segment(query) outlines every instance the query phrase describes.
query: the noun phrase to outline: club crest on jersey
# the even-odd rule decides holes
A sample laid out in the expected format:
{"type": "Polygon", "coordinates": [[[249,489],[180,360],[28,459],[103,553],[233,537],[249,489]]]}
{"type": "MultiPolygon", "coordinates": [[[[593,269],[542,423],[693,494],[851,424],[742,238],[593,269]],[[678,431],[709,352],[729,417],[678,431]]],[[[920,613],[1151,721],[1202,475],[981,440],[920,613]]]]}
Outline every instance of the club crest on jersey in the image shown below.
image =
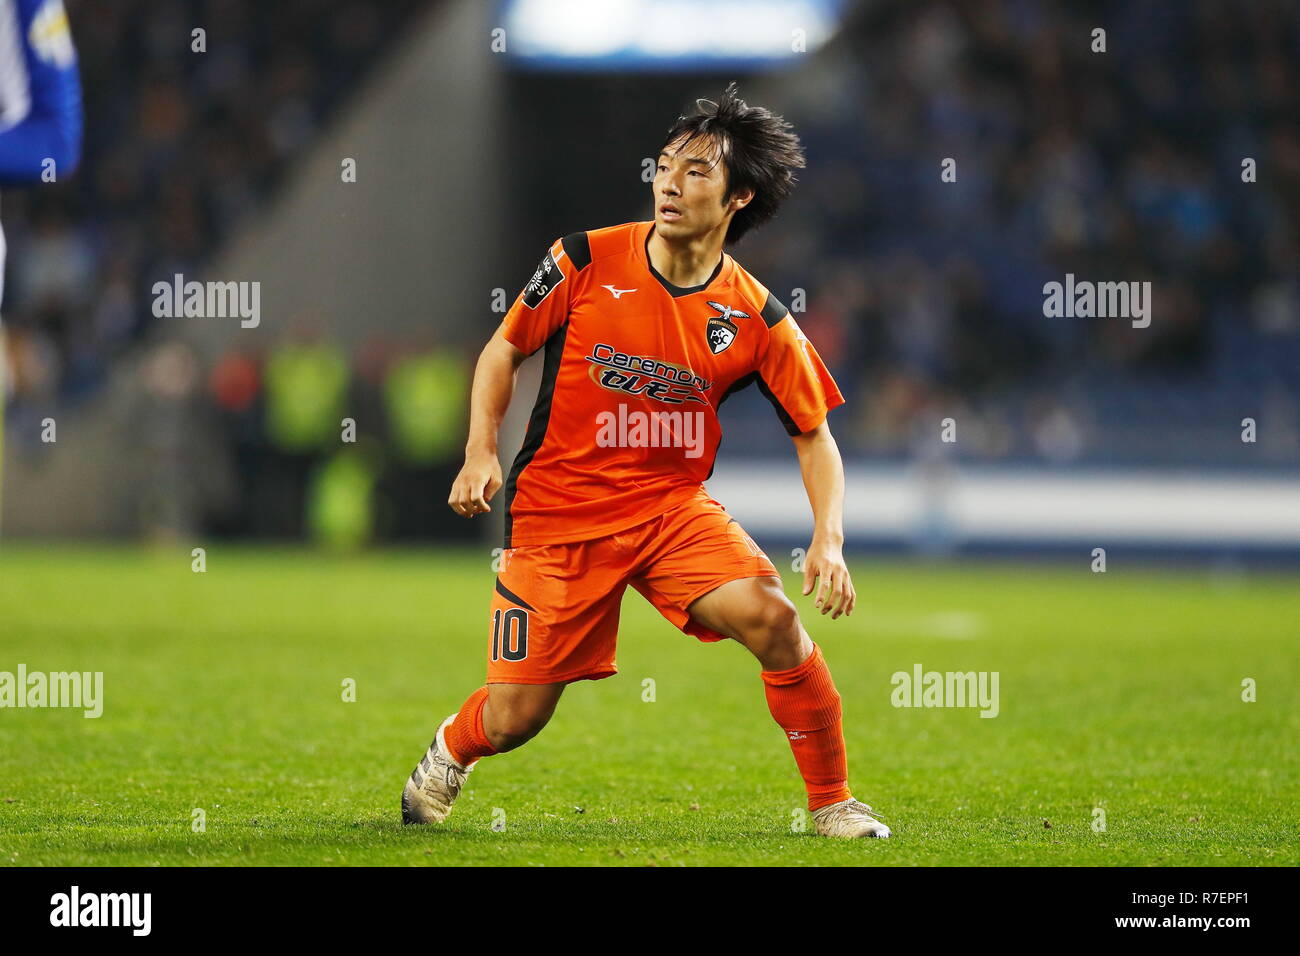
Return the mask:
{"type": "Polygon", "coordinates": [[[738,331],[738,326],[730,320],[734,317],[741,318],[748,318],[750,314],[708,299],[707,304],[721,314],[708,318],[706,329],[707,342],[713,354],[719,354],[731,345],[738,331]]]}

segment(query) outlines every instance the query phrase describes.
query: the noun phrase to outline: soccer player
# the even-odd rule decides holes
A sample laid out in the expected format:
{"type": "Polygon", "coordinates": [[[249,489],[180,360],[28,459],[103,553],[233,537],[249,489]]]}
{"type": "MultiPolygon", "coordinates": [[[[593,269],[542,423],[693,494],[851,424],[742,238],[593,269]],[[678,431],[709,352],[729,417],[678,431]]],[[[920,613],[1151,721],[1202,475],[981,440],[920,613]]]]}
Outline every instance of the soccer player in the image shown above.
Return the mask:
{"type": "Polygon", "coordinates": [[[442,822],[479,759],[520,747],[546,725],[568,683],[613,675],[620,602],[629,583],[679,629],[703,641],[736,640],[757,657],[770,714],[786,734],[803,780],[818,835],[887,838],[891,830],[849,792],[839,697],[820,647],[808,636],[772,562],[705,488],[721,437],[717,408],[734,391],[756,383],[793,439],[816,522],[805,569],[804,594],[817,582],[816,605],[833,619],[852,612],[856,596],[842,553],[843,467],[825,415],[844,401],[831,375],[786,308],[722,249],[774,216],[805,163],[800,142],[784,119],[740,100],[732,83],[718,102],[700,100],[695,115],[679,117],[663,141],[653,185],[655,218],[557,238],[480,356],[471,392],[471,417],[465,464],[451,490],[449,505],[465,518],[488,512],[494,494],[504,486],[505,549],[491,608],[486,682],[437,728],[435,739],[405,785],[401,806],[406,823],[442,822]],[[503,484],[496,437],[522,361],[545,348],[541,387],[522,446],[503,484]]]}

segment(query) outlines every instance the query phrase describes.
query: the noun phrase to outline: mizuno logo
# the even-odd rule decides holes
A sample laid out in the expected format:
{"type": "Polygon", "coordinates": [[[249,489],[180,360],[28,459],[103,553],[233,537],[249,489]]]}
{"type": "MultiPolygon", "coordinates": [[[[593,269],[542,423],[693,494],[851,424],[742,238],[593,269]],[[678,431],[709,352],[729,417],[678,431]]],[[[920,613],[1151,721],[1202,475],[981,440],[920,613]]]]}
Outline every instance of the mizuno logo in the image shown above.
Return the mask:
{"type": "Polygon", "coordinates": [[[618,289],[611,285],[603,285],[602,288],[604,288],[610,292],[616,300],[620,298],[622,294],[638,291],[634,288],[630,289],[618,289]]]}

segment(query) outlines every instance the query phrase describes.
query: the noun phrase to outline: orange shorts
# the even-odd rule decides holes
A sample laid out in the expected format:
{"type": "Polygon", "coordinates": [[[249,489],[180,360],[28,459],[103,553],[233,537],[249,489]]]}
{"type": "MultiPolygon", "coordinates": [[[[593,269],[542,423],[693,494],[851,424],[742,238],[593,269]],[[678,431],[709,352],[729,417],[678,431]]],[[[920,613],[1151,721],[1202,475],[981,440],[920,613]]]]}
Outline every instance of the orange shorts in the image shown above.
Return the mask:
{"type": "Polygon", "coordinates": [[[686,610],[693,601],[728,581],[755,576],[781,576],[775,565],[703,486],[694,498],[630,529],[590,541],[548,545],[518,546],[505,552],[494,592],[489,629],[487,683],[556,684],[615,675],[615,653],[621,601],[629,583],[675,626],[705,642],[725,639],[691,618],[686,610]]]}

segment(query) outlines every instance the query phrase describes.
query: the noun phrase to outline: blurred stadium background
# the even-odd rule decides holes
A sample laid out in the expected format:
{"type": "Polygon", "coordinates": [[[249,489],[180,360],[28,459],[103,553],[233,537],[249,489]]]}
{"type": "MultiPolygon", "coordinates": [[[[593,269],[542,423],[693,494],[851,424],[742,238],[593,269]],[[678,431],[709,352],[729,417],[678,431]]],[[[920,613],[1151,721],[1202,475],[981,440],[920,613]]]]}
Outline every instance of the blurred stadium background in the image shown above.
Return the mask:
{"type": "MultiPolygon", "coordinates": [[[[67,2],[85,89],[86,145],[79,173],[67,182],[5,192],[7,400],[2,525],[6,538],[283,539],[341,548],[398,541],[499,541],[498,526],[457,520],[444,504],[461,456],[472,361],[547,244],[559,234],[651,216],[643,163],[675,115],[737,79],[746,98],[786,115],[805,141],[810,164],[780,218],[733,249],[738,259],[794,309],[850,401],[830,419],[847,462],[847,546],[944,554],[1121,548],[1167,559],[1208,556],[1226,563],[1300,557],[1300,5],[1280,2],[1088,3],[654,0],[585,4],[555,0],[284,0],[67,2]],[[1118,319],[1044,318],[1042,285],[1069,274],[1098,281],[1151,281],[1155,306],[1149,329],[1118,319]],[[261,283],[261,321],[154,317],[152,286],[179,273],[191,279],[261,283]],[[206,53],[190,52],[193,28],[206,29],[206,53]],[[357,442],[340,441],[341,419],[355,419],[357,442]],[[957,159],[957,181],[941,183],[940,163],[957,159]],[[1091,52],[1095,27],[1106,28],[1106,53],[1091,52]],[[1256,162],[1258,181],[1242,182],[1243,159],[1256,162]],[[44,419],[57,421],[57,442],[42,441],[44,419]],[[939,440],[949,417],[958,441],[939,440]]],[[[805,545],[810,516],[789,442],[763,398],[751,389],[729,401],[713,491],[767,548],[805,545]]],[[[500,446],[507,467],[521,439],[538,371],[526,367],[500,446]]]]}

